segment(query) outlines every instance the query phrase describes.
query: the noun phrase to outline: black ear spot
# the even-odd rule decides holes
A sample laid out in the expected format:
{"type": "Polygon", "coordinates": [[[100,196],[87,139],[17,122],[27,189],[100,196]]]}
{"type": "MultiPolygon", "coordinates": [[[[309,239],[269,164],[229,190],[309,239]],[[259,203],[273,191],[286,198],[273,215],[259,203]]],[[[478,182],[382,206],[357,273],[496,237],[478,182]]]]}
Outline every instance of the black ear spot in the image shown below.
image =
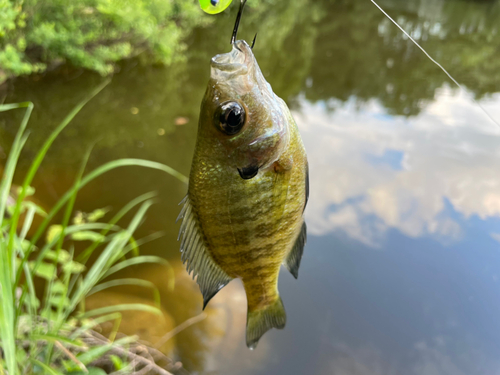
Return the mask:
{"type": "Polygon", "coordinates": [[[249,166],[238,170],[240,177],[246,180],[251,179],[257,175],[259,170],[260,169],[256,166],[249,166]]]}

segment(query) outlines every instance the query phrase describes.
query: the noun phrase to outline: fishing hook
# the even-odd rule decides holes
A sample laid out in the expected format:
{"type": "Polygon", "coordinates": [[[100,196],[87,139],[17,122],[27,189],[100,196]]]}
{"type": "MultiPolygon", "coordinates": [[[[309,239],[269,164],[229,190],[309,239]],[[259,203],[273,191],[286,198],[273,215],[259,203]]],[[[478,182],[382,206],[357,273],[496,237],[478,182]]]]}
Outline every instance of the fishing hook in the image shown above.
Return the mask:
{"type": "Polygon", "coordinates": [[[252,50],[254,46],[256,41],[257,33],[256,33],[254,37],[252,43],[251,48],[252,50]]]}
{"type": "Polygon", "coordinates": [[[236,20],[230,44],[232,45],[235,43],[239,26],[240,21],[243,11],[245,4],[247,0],[241,0],[239,9],[236,20]]]}

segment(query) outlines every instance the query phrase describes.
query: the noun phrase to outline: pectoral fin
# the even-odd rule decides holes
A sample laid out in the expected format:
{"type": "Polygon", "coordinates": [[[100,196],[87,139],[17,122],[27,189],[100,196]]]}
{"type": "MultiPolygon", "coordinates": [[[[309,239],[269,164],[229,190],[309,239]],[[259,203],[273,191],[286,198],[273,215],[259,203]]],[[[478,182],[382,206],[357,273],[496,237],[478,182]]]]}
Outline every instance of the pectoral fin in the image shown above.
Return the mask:
{"type": "Polygon", "coordinates": [[[181,258],[183,263],[186,263],[188,273],[193,272],[193,278],[197,275],[196,282],[198,283],[204,299],[203,308],[204,309],[212,297],[216,295],[218,291],[228,284],[231,279],[214,261],[208,250],[206,243],[197,219],[188,196],[182,202],[184,205],[177,220],[182,219],[182,224],[179,233],[178,241],[181,238],[181,243],[180,250],[182,254],[181,258]]]}
{"type": "Polygon", "coordinates": [[[297,280],[298,277],[298,272],[304,248],[307,238],[307,229],[306,224],[307,223],[303,222],[301,230],[292,249],[288,255],[284,263],[286,267],[290,272],[297,280]]]}
{"type": "Polygon", "coordinates": [[[303,211],[303,213],[307,205],[309,197],[309,168],[307,160],[306,163],[306,168],[305,187],[305,201],[303,211]]]}

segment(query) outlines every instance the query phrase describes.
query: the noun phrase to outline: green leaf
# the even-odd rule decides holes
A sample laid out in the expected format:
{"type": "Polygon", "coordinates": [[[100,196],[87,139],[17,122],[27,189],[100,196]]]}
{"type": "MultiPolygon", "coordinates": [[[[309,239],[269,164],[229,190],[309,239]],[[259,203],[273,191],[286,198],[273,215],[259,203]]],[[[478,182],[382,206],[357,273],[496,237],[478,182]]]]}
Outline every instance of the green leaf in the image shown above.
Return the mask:
{"type": "Polygon", "coordinates": [[[102,234],[91,231],[81,231],[75,233],[71,235],[71,238],[76,241],[89,241],[93,242],[100,241],[104,241],[105,237],[102,234]]]}
{"type": "Polygon", "coordinates": [[[97,209],[87,215],[87,221],[90,222],[95,222],[106,215],[110,210],[110,208],[108,207],[103,208],[97,209]]]}
{"type": "Polygon", "coordinates": [[[125,337],[112,343],[107,344],[102,346],[94,347],[87,352],[81,353],[76,358],[85,365],[101,357],[108,351],[114,347],[126,345],[133,342],[137,340],[137,336],[132,336],[128,337],[125,337]]]}
{"type": "Polygon", "coordinates": [[[84,217],[84,213],[78,211],[74,217],[73,220],[73,224],[76,225],[81,225],[85,223],[84,217]]]}
{"type": "Polygon", "coordinates": [[[62,373],[37,360],[33,358],[29,358],[31,359],[29,360],[37,366],[41,367],[44,371],[44,373],[52,375],[63,375],[62,373]]]}
{"type": "Polygon", "coordinates": [[[50,250],[45,253],[45,259],[51,260],[52,261],[56,261],[59,263],[63,264],[68,262],[71,258],[70,254],[65,250],[60,249],[59,254],[55,251],[50,250]]]}
{"type": "Polygon", "coordinates": [[[27,355],[26,351],[22,348],[18,347],[16,351],[16,359],[18,362],[19,363],[25,363],[25,362],[27,359],[27,355]]]}
{"type": "MultiPolygon", "coordinates": [[[[21,245],[21,249],[24,251],[26,251],[29,247],[32,244],[27,240],[23,239],[20,244],[21,245]]],[[[16,259],[18,259],[17,257],[16,259]]]]}
{"type": "MultiPolygon", "coordinates": [[[[35,275],[42,278],[46,280],[52,280],[55,276],[55,265],[43,262],[41,262],[37,268],[35,272],[35,275]]],[[[33,262],[30,262],[30,268],[32,268],[33,262]]]]}
{"type": "Polygon", "coordinates": [[[113,363],[114,366],[116,371],[119,371],[126,367],[126,365],[122,360],[121,358],[115,355],[110,355],[110,358],[113,363]]]}
{"type": "Polygon", "coordinates": [[[55,280],[53,284],[52,285],[52,293],[55,294],[66,294],[67,290],[67,289],[64,283],[63,283],[59,280],[55,280]]]}
{"type": "MultiPolygon", "coordinates": [[[[25,196],[33,196],[35,192],[35,188],[31,186],[27,186],[25,194],[25,196]]],[[[16,192],[17,195],[20,195],[22,191],[22,187],[17,187],[16,192]]]]}
{"type": "Polygon", "coordinates": [[[52,225],[48,228],[46,236],[46,243],[51,243],[57,238],[61,235],[62,231],[62,226],[60,225],[52,225]]]}
{"type": "Polygon", "coordinates": [[[73,274],[81,273],[87,268],[82,264],[75,261],[71,261],[63,265],[63,271],[66,273],[75,273],[73,274]]]}
{"type": "Polygon", "coordinates": [[[24,206],[29,209],[31,208],[35,209],[35,212],[41,216],[43,217],[47,216],[47,213],[39,206],[33,202],[29,201],[25,201],[24,203],[23,201],[23,206],[24,206]]]}
{"type": "Polygon", "coordinates": [[[49,302],[51,306],[55,306],[56,307],[60,305],[64,306],[65,307],[69,306],[69,300],[67,296],[62,294],[58,294],[56,295],[52,295],[49,302]]]}
{"type": "Polygon", "coordinates": [[[87,368],[88,372],[80,371],[73,371],[66,373],[69,375],[106,375],[106,372],[103,370],[99,368],[93,367],[89,367],[87,368]]]}

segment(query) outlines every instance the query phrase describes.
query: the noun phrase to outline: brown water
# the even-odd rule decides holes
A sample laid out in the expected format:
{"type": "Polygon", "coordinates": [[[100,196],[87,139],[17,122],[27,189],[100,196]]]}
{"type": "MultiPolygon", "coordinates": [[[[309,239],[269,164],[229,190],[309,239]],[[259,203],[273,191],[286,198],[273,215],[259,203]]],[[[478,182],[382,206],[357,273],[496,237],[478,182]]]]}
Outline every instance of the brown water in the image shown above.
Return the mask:
{"type": "MultiPolygon", "coordinates": [[[[279,285],[288,316],[287,329],[266,333],[255,352],[249,351],[244,344],[246,304],[242,286],[235,280],[211,301],[207,318],[180,333],[168,346],[191,373],[209,374],[468,375],[491,375],[500,373],[500,172],[500,128],[481,111],[475,99],[500,123],[500,1],[419,0],[380,0],[380,4],[464,85],[462,90],[455,87],[442,71],[432,63],[367,0],[335,1],[294,1],[276,0],[246,12],[239,36],[250,41],[258,30],[255,54],[275,92],[287,101],[300,127],[309,156],[312,195],[306,213],[310,233],[298,281],[283,271],[279,285]]],[[[228,51],[234,14],[219,15],[211,28],[194,30],[188,42],[185,62],[168,68],[140,66],[136,61],[125,62],[111,84],[88,104],[54,144],[35,182],[37,199],[50,207],[72,183],[84,152],[96,141],[88,167],[92,169],[107,161],[129,156],[162,162],[188,175],[196,135],[198,111],[209,73],[209,60],[215,54],[228,51]]],[[[180,264],[175,219],[187,187],[174,178],[156,171],[134,168],[118,169],[87,186],[78,197],[77,208],[86,211],[109,205],[115,210],[145,191],[159,191],[160,202],[152,208],[140,231],[141,236],[164,230],[165,236],[142,247],[142,253],[167,257],[175,271],[176,288],[170,291],[168,268],[147,265],[128,272],[154,281],[159,286],[166,318],[163,322],[144,315],[129,317],[126,329],[154,342],[174,326],[201,313],[201,295],[180,264]]],[[[50,130],[102,79],[95,74],[63,68],[55,74],[16,80],[8,88],[5,102],[33,101],[36,107],[30,124],[31,135],[21,163],[24,170],[50,130]]],[[[152,300],[151,291],[128,289],[102,296],[95,304],[152,300]]],[[[0,146],[6,153],[17,129],[20,113],[0,116],[0,146]]]]}

